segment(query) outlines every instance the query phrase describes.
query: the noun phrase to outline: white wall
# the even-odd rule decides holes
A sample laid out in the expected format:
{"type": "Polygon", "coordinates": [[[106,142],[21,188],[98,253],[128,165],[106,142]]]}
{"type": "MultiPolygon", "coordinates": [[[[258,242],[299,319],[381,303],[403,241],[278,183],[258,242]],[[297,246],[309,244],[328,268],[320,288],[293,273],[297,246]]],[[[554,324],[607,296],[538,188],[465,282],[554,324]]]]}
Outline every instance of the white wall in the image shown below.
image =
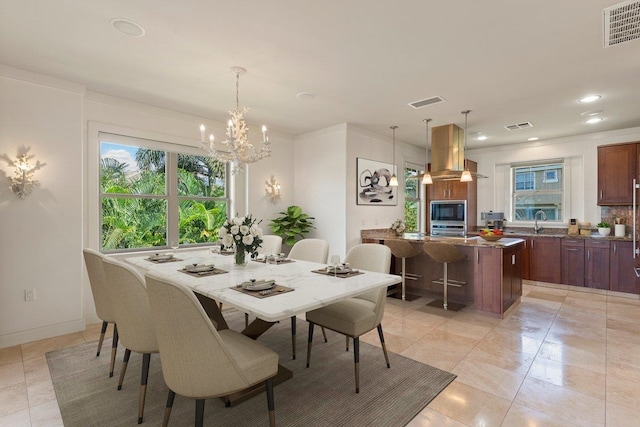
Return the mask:
{"type": "Polygon", "coordinates": [[[81,303],[82,263],[82,121],[83,89],[79,86],[0,67],[0,154],[14,159],[20,146],[30,148],[29,153],[47,165],[35,172],[35,179],[41,183],[26,199],[21,200],[8,189],[8,178],[14,174],[5,161],[0,160],[0,232],[2,243],[0,259],[0,347],[66,333],[84,328],[81,303]],[[24,289],[36,289],[36,301],[24,302],[24,289]]]}
{"type": "Polygon", "coordinates": [[[346,230],[345,204],[347,173],[346,124],[342,124],[298,136],[295,139],[294,151],[295,191],[295,204],[299,205],[305,213],[315,218],[314,223],[315,229],[310,232],[308,237],[318,237],[328,241],[330,254],[339,254],[343,259],[346,252],[345,234],[346,230]]]}
{"type": "MultiPolygon", "coordinates": [[[[478,224],[482,224],[479,212],[491,210],[507,212],[508,190],[505,186],[508,176],[503,176],[503,165],[520,162],[564,158],[571,169],[568,184],[568,207],[567,217],[590,222],[594,224],[600,221],[600,209],[597,205],[597,146],[618,143],[640,141],[640,128],[632,128],[623,130],[595,133],[548,140],[497,147],[469,150],[469,158],[478,162],[478,172],[490,178],[478,180],[478,224]]],[[[553,227],[545,223],[545,227],[553,227]]]]}

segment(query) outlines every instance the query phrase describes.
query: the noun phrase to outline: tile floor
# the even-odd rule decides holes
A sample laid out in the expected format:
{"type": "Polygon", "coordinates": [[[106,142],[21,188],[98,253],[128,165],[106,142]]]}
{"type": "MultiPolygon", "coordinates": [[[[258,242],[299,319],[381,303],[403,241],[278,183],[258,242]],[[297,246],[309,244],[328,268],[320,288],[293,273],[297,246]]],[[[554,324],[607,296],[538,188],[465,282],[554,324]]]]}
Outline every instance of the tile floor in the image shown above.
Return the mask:
{"type": "MultiPolygon", "coordinates": [[[[608,426],[632,426],[640,417],[640,301],[639,297],[527,282],[520,305],[503,321],[467,310],[453,313],[425,307],[426,298],[407,303],[389,298],[383,323],[389,350],[457,374],[457,378],[416,417],[408,426],[608,426]]],[[[0,426],[62,426],[44,352],[96,340],[99,334],[99,325],[90,325],[86,331],[6,348],[0,349],[0,426]]],[[[364,336],[362,340],[378,346],[377,333],[364,336]]],[[[104,348],[101,357],[109,357],[110,348],[104,348]]]]}

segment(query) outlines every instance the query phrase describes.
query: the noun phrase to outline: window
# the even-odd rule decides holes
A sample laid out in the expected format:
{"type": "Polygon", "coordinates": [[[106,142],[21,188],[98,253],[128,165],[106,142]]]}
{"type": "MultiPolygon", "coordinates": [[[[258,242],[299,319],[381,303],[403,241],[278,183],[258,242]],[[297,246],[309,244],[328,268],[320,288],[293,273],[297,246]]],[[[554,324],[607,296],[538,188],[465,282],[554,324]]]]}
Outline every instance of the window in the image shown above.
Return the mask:
{"type": "Polygon", "coordinates": [[[404,219],[407,232],[414,232],[420,230],[420,226],[421,198],[420,193],[421,181],[415,178],[418,175],[422,173],[421,166],[406,162],[404,170],[405,193],[404,204],[404,219]],[[414,178],[408,179],[413,176],[414,178]]]}
{"type": "Polygon", "coordinates": [[[512,217],[516,221],[533,221],[536,212],[542,210],[546,215],[548,221],[563,221],[563,204],[564,194],[562,177],[564,168],[562,161],[553,161],[527,164],[512,165],[512,217]]]}
{"type": "Polygon", "coordinates": [[[228,216],[227,177],[227,166],[211,157],[187,153],[177,153],[156,148],[163,143],[124,137],[126,144],[118,142],[124,138],[100,133],[100,201],[101,247],[104,252],[169,246],[167,241],[178,240],[183,245],[203,243],[217,240],[218,229],[228,216]]]}

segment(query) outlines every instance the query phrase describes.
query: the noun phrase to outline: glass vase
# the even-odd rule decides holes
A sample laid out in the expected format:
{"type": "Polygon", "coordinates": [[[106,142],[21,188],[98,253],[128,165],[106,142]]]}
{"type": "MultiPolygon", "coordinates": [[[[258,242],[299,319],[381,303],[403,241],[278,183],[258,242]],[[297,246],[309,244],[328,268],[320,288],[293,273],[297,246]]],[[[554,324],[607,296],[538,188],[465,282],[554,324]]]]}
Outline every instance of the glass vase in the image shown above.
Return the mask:
{"type": "Polygon", "coordinates": [[[246,265],[246,254],[247,254],[244,248],[238,247],[236,249],[235,256],[235,264],[239,266],[243,266],[246,265]]]}

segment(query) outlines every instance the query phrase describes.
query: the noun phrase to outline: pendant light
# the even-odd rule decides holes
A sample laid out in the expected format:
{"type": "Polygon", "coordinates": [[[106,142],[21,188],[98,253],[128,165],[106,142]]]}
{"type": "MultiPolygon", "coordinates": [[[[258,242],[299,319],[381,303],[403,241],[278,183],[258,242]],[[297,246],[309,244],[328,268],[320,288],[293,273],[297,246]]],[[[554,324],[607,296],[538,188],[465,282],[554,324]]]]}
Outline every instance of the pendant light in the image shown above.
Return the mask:
{"type": "MultiPolygon", "coordinates": [[[[467,167],[467,163],[465,161],[464,166],[464,170],[461,176],[460,181],[461,182],[472,182],[473,178],[470,172],[467,167]]],[[[464,145],[464,151],[466,154],[467,144],[467,122],[468,114],[472,110],[466,110],[461,113],[465,115],[465,128],[464,133],[465,131],[464,138],[465,138],[464,145]]],[[[464,155],[463,157],[463,163],[464,161],[464,155]]]]}
{"type": "Polygon", "coordinates": [[[429,122],[433,119],[423,119],[426,125],[426,165],[422,180],[422,184],[428,185],[433,183],[433,181],[429,171],[429,166],[430,168],[429,161],[429,122]]]}
{"type": "Polygon", "coordinates": [[[389,186],[397,187],[398,185],[398,179],[395,172],[396,167],[395,160],[395,130],[399,127],[394,125],[395,126],[390,126],[390,129],[392,129],[393,135],[393,172],[389,182],[389,186]]]}

